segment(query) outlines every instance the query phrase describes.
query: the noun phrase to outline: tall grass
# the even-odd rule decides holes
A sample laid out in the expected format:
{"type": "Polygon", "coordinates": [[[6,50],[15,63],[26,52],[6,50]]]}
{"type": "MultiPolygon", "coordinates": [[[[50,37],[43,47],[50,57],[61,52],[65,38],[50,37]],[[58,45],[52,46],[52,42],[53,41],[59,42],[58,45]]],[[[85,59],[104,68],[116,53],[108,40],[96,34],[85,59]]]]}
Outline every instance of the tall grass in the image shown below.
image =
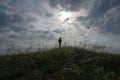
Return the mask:
{"type": "Polygon", "coordinates": [[[120,55],[118,54],[112,54],[104,53],[93,51],[87,50],[83,48],[73,47],[63,47],[61,48],[55,48],[44,51],[39,51],[29,52],[25,54],[20,54],[4,55],[0,56],[0,80],[118,80],[118,79],[120,76],[120,55]]]}

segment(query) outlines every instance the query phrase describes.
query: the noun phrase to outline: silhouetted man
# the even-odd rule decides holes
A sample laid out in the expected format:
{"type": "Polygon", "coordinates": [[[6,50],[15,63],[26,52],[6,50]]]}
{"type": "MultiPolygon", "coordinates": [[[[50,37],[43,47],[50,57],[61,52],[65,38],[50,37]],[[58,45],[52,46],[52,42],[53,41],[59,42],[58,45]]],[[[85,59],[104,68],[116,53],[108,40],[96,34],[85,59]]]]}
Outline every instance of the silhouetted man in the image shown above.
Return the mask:
{"type": "Polygon", "coordinates": [[[58,40],[59,46],[60,49],[61,47],[61,45],[62,41],[61,36],[58,40]]]}

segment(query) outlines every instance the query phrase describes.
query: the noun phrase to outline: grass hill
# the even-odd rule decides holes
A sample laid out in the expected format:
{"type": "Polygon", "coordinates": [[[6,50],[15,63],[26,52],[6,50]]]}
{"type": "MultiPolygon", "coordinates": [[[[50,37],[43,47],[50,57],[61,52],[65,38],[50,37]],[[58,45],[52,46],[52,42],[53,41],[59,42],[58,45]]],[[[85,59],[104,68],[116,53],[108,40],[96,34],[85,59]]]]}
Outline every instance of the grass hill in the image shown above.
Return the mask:
{"type": "Polygon", "coordinates": [[[59,49],[57,48],[42,52],[38,51],[24,54],[20,54],[4,55],[0,56],[0,80],[120,80],[120,55],[118,54],[101,53],[93,52],[95,51],[90,51],[85,49],[81,49],[73,47],[64,47],[59,49]]]}

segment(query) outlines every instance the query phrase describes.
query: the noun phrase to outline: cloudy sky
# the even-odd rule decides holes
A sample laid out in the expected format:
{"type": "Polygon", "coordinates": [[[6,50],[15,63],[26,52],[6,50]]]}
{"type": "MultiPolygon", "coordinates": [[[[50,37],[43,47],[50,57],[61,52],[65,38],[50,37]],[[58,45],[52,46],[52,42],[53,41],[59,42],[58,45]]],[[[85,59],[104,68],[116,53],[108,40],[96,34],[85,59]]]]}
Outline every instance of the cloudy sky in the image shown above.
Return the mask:
{"type": "Polygon", "coordinates": [[[103,44],[114,47],[115,48],[120,48],[120,0],[0,0],[0,51],[2,51],[12,45],[16,46],[27,47],[31,45],[34,45],[35,47],[39,46],[43,46],[45,45],[50,46],[57,45],[57,39],[61,36],[63,40],[64,43],[71,45],[78,45],[80,41],[81,42],[86,42],[86,44],[92,43],[93,44],[103,44]]]}

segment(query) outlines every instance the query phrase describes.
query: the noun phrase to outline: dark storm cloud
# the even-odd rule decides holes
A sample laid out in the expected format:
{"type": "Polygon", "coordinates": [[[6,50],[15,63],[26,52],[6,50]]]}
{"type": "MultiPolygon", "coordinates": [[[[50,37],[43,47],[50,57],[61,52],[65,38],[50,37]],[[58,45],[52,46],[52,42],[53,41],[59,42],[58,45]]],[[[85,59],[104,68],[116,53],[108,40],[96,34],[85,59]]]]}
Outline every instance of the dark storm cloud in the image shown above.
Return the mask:
{"type": "Polygon", "coordinates": [[[9,29],[9,31],[12,30],[18,32],[25,30],[27,30],[27,26],[28,28],[27,24],[33,21],[37,21],[35,19],[29,16],[25,15],[23,15],[25,14],[18,11],[13,7],[10,6],[6,4],[2,4],[1,2],[0,7],[0,31],[2,32],[6,32],[4,31],[8,32],[9,29]]]}
{"type": "MultiPolygon", "coordinates": [[[[29,39],[29,37],[25,37],[29,34],[27,34],[29,29],[31,28],[30,23],[35,21],[37,20],[33,17],[29,15],[26,15],[29,13],[23,10],[21,12],[21,9],[19,9],[16,7],[15,6],[16,3],[13,4],[15,5],[11,4],[11,1],[9,0],[0,0],[0,47],[2,50],[6,48],[7,50],[7,47],[9,44],[14,45],[16,46],[20,41],[29,39]]],[[[19,45],[21,45],[20,43],[19,45]]]]}
{"type": "MultiPolygon", "coordinates": [[[[37,31],[34,29],[34,24],[31,23],[36,22],[38,22],[36,16],[43,17],[43,19],[44,21],[44,18],[51,17],[54,15],[50,13],[52,12],[49,12],[49,6],[47,4],[47,0],[46,1],[44,0],[29,0],[31,1],[23,0],[0,0],[0,35],[1,33],[0,38],[1,39],[5,41],[1,44],[11,43],[15,42],[13,43],[17,44],[16,41],[20,41],[19,42],[23,40],[27,40],[30,41],[32,37],[36,36],[36,39],[45,39],[45,37],[48,39],[54,37],[50,31],[46,31],[42,30],[37,31]],[[28,30],[32,29],[35,31],[30,31],[28,30]],[[8,38],[9,38],[9,40],[5,39],[8,38]],[[4,37],[1,36],[3,35],[4,37]],[[32,25],[33,27],[31,27],[32,25]],[[40,37],[37,37],[38,36],[40,37]]],[[[45,24],[40,23],[43,25],[45,24]]],[[[0,47],[2,47],[1,45],[0,47]]]]}
{"type": "Polygon", "coordinates": [[[36,36],[39,37],[39,40],[45,40],[43,41],[48,40],[52,40],[56,39],[55,36],[56,35],[51,34],[47,35],[43,34],[36,36]]]}
{"type": "Polygon", "coordinates": [[[54,29],[53,32],[57,34],[59,34],[65,31],[63,30],[65,29],[54,29]]]}
{"type": "Polygon", "coordinates": [[[12,34],[8,36],[11,38],[18,38],[20,37],[14,34],[12,34]]]}
{"type": "Polygon", "coordinates": [[[88,16],[86,17],[78,17],[77,20],[80,21],[86,25],[86,27],[94,27],[92,26],[97,27],[101,30],[98,31],[101,33],[111,33],[116,35],[120,35],[120,0],[95,0],[94,4],[92,8],[88,14],[88,16]]]}
{"type": "Polygon", "coordinates": [[[90,13],[88,17],[90,17],[91,22],[97,26],[100,27],[101,31],[106,33],[107,32],[115,34],[120,35],[120,0],[97,0],[95,4],[94,5],[94,6],[90,13]]]}
{"type": "Polygon", "coordinates": [[[33,31],[34,33],[39,34],[50,34],[52,32],[48,30],[36,30],[38,31],[33,31]]]}
{"type": "Polygon", "coordinates": [[[4,28],[3,27],[8,25],[9,24],[5,24],[9,22],[8,18],[11,18],[3,12],[0,12],[0,28],[4,28]]]}
{"type": "Polygon", "coordinates": [[[63,23],[64,23],[70,20],[70,18],[66,18],[63,23]]]}
{"type": "Polygon", "coordinates": [[[41,40],[45,40],[43,41],[48,40],[52,40],[56,39],[54,34],[52,32],[48,31],[41,31],[41,30],[37,32],[39,34],[36,34],[36,31],[35,33],[38,39],[41,40]]]}
{"type": "Polygon", "coordinates": [[[55,35],[51,32],[53,31],[47,30],[35,30],[37,31],[31,30],[33,31],[29,31],[32,32],[33,39],[35,37],[37,41],[37,39],[40,40],[44,40],[42,41],[48,40],[52,40],[56,39],[55,35]]]}
{"type": "Polygon", "coordinates": [[[107,11],[117,6],[120,7],[120,0],[96,0],[92,9],[90,12],[89,16],[92,17],[100,17],[104,15],[107,11]]]}
{"type": "Polygon", "coordinates": [[[82,6],[83,8],[83,4],[87,2],[88,1],[90,0],[49,0],[50,6],[53,7],[53,8],[58,6],[59,4],[63,9],[68,10],[77,11],[81,9],[82,6]]]}

